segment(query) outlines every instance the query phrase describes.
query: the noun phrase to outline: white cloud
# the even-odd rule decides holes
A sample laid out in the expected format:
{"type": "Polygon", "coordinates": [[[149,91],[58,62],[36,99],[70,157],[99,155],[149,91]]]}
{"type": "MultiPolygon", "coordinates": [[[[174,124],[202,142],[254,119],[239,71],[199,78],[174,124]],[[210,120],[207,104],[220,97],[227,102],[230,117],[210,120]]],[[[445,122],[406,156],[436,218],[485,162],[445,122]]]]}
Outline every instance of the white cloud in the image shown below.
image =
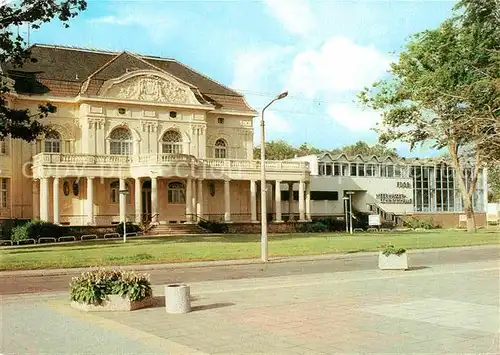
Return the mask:
{"type": "Polygon", "coordinates": [[[301,93],[309,97],[313,97],[319,92],[339,92],[359,90],[381,77],[390,64],[391,58],[379,52],[372,46],[362,46],[345,37],[337,36],[328,40],[317,50],[308,50],[298,54],[294,59],[293,68],[289,80],[290,90],[301,93]]]}
{"type": "Polygon", "coordinates": [[[368,110],[362,110],[352,105],[344,104],[332,104],[328,106],[327,112],[333,120],[351,131],[368,131],[376,126],[381,120],[381,115],[379,112],[368,110]]]}
{"type": "Polygon", "coordinates": [[[268,7],[271,13],[282,25],[289,32],[296,35],[306,35],[312,32],[315,27],[315,20],[309,3],[305,0],[263,0],[268,7]]]}
{"type": "MultiPolygon", "coordinates": [[[[288,120],[277,114],[273,111],[266,111],[265,115],[265,119],[266,141],[268,141],[270,137],[271,139],[284,133],[289,133],[293,130],[288,120]]],[[[260,117],[257,117],[254,121],[254,144],[260,144],[261,139],[260,128],[260,117]]]]}
{"type": "Polygon", "coordinates": [[[108,15],[91,19],[90,22],[100,24],[105,24],[117,26],[136,26],[144,28],[148,32],[150,39],[156,42],[163,40],[173,25],[172,19],[172,15],[155,7],[148,6],[145,4],[141,3],[141,6],[133,5],[135,4],[114,8],[114,15],[108,15]]]}
{"type": "Polygon", "coordinates": [[[272,47],[258,49],[254,48],[247,48],[237,53],[234,57],[234,67],[233,80],[231,87],[237,90],[256,91],[261,91],[263,87],[267,86],[265,81],[270,80],[271,76],[276,73],[276,68],[282,68],[285,66],[277,64],[286,59],[286,55],[294,48],[290,47],[284,47],[274,46],[272,47]],[[273,71],[271,68],[275,68],[273,71]]]}

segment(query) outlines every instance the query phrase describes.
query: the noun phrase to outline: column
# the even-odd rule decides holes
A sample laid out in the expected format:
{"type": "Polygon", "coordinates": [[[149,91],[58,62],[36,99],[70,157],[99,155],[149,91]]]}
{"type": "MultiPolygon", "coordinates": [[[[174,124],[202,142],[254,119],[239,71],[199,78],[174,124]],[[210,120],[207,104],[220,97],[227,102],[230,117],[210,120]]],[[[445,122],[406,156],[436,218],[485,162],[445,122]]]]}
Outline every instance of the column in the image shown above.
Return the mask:
{"type": "Polygon", "coordinates": [[[135,187],[134,191],[135,195],[134,201],[135,209],[135,220],[136,224],[140,224],[142,221],[141,214],[142,216],[142,206],[141,191],[142,193],[141,179],[139,178],[135,178],[135,187]]]}
{"type": "Polygon", "coordinates": [[[41,218],[40,217],[40,195],[39,197],[40,192],[37,179],[33,179],[33,209],[32,218],[33,220],[41,218]]]}
{"type": "Polygon", "coordinates": [[[289,191],[288,209],[289,215],[289,221],[292,221],[293,219],[293,200],[294,202],[293,195],[293,182],[290,182],[288,183],[289,191]]]}
{"type": "Polygon", "coordinates": [[[306,220],[310,221],[311,219],[311,183],[309,182],[307,183],[306,184],[306,189],[305,200],[306,198],[305,204],[305,208],[306,220]]]}
{"type": "Polygon", "coordinates": [[[49,221],[49,195],[49,183],[48,178],[45,177],[40,179],[40,220],[43,221],[49,221]]]}
{"type": "Polygon", "coordinates": [[[60,222],[59,207],[59,179],[58,177],[54,177],[53,182],[53,223],[55,224],[59,224],[60,222]]]}
{"type": "MultiPolygon", "coordinates": [[[[126,221],[126,195],[122,193],[119,193],[119,203],[120,221],[121,223],[126,221]]],[[[119,180],[119,190],[123,192],[126,188],[126,183],[125,179],[121,178],[119,180]]]]}
{"type": "Polygon", "coordinates": [[[193,218],[192,205],[192,195],[193,197],[192,188],[192,179],[187,177],[186,182],[186,218],[188,222],[192,222],[193,218]]]}
{"type": "Polygon", "coordinates": [[[196,218],[197,210],[197,188],[196,179],[192,179],[192,210],[193,216],[192,221],[193,223],[197,221],[197,216],[196,218]]]}
{"type": "Polygon", "coordinates": [[[305,217],[304,200],[304,181],[300,179],[299,186],[299,221],[305,221],[305,217]]]}
{"type": "Polygon", "coordinates": [[[250,191],[251,211],[251,221],[254,223],[258,222],[257,219],[257,210],[256,191],[257,193],[256,185],[256,181],[251,179],[250,184],[250,191]]]}
{"type": "Polygon", "coordinates": [[[225,222],[229,222],[231,221],[230,204],[230,180],[224,180],[224,206],[225,210],[224,217],[225,222]]]}
{"type": "Polygon", "coordinates": [[[94,223],[93,202],[93,183],[94,177],[87,177],[87,194],[86,207],[87,221],[87,225],[93,225],[94,223]]]}
{"type": "Polygon", "coordinates": [[[198,179],[197,186],[197,201],[196,210],[197,218],[197,222],[201,221],[200,220],[203,216],[203,179],[198,179]]]}
{"type": "Polygon", "coordinates": [[[276,212],[275,222],[279,223],[282,222],[281,203],[281,182],[280,180],[276,180],[275,185],[275,214],[276,212]]]}
{"type": "Polygon", "coordinates": [[[151,210],[152,218],[151,223],[158,224],[159,219],[158,202],[158,194],[157,181],[157,177],[155,177],[157,176],[151,177],[151,210]]]}

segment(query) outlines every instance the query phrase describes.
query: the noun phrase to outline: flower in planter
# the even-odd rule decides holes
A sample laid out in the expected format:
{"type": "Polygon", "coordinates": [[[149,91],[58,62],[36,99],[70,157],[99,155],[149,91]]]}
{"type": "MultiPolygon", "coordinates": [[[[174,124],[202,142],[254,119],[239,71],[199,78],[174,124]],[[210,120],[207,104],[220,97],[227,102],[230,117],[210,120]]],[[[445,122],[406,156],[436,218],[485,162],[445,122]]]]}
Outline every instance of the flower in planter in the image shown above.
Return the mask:
{"type": "Polygon", "coordinates": [[[132,301],[139,301],[152,296],[152,291],[149,274],[137,274],[132,271],[126,271],[119,269],[107,269],[101,268],[99,269],[82,273],[80,276],[72,278],[70,285],[70,300],[73,301],[86,304],[100,304],[110,295],[118,295],[122,297],[127,297],[132,301]]]}
{"type": "Polygon", "coordinates": [[[382,250],[382,253],[384,256],[395,255],[399,256],[405,253],[407,251],[403,248],[396,248],[394,247],[396,246],[388,244],[390,245],[385,245],[381,246],[382,250]]]}

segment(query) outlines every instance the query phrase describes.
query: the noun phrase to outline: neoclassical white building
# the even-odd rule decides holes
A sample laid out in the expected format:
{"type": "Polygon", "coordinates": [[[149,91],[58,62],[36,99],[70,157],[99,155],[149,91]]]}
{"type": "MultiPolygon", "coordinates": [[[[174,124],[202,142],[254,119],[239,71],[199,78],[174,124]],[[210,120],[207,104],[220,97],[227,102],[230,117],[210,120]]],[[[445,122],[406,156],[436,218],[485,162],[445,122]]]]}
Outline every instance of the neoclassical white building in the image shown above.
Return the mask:
{"type": "MultiPolygon", "coordinates": [[[[35,44],[30,49],[35,62],[29,62],[19,69],[5,63],[2,69],[14,82],[14,92],[7,99],[11,107],[36,111],[39,104],[52,103],[57,111],[43,120],[53,131],[31,143],[5,138],[0,141],[0,219],[30,218],[72,225],[105,225],[122,221],[165,223],[189,222],[201,218],[223,221],[256,221],[260,218],[259,207],[260,162],[253,159],[253,120],[258,113],[248,105],[242,95],[175,60],[141,55],[35,44]]],[[[306,161],[266,161],[269,209],[275,213],[274,221],[282,221],[282,205],[287,213],[294,212],[299,220],[310,219],[309,167],[306,161]],[[279,191],[284,188],[299,190],[299,200],[296,207],[282,203],[279,191]]]]}

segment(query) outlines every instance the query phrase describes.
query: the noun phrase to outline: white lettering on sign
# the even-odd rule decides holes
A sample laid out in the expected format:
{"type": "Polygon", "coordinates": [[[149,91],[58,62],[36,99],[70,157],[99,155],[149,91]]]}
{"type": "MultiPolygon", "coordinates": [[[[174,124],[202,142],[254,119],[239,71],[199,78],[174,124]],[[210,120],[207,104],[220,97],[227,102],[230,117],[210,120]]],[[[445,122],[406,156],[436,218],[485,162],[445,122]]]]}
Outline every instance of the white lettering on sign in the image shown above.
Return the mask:
{"type": "Polygon", "coordinates": [[[381,193],[376,195],[376,198],[380,203],[385,204],[413,204],[412,199],[403,194],[393,194],[381,193]]]}

